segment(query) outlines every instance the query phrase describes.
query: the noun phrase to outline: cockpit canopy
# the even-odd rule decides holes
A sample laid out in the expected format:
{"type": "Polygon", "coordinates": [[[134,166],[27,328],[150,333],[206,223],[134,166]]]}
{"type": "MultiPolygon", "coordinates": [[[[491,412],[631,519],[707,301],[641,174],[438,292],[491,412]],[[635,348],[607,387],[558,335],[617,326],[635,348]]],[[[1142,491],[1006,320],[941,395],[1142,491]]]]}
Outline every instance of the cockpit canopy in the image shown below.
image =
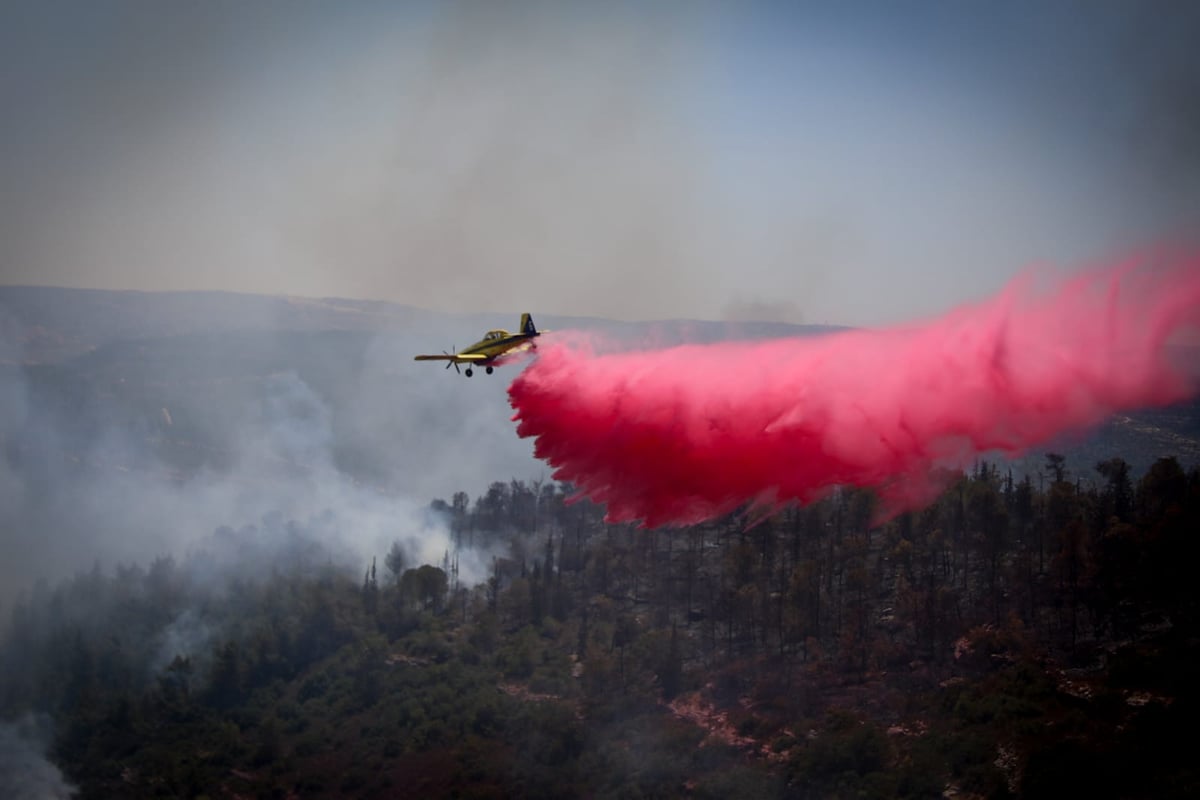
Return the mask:
{"type": "Polygon", "coordinates": [[[488,331],[484,337],[484,341],[491,341],[505,338],[510,335],[506,330],[501,330],[500,329],[488,331]]]}

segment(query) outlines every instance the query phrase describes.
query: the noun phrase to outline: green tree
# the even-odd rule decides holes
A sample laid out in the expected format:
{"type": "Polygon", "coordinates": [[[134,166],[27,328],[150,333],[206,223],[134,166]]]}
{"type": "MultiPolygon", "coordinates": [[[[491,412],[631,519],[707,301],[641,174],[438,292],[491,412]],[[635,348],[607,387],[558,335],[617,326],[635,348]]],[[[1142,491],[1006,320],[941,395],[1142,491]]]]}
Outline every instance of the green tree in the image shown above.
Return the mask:
{"type": "Polygon", "coordinates": [[[1131,510],[1133,497],[1133,489],[1130,477],[1130,465],[1118,456],[1101,462],[1096,465],[1096,469],[1107,480],[1104,494],[1105,508],[1108,515],[1114,516],[1121,521],[1128,521],[1131,510]]]}
{"type": "Polygon", "coordinates": [[[400,594],[408,601],[418,604],[422,610],[438,612],[444,610],[448,588],[448,577],[442,569],[428,565],[423,565],[415,569],[409,569],[404,572],[400,584],[400,594]]]}
{"type": "Polygon", "coordinates": [[[668,650],[659,668],[658,675],[663,698],[668,701],[674,698],[679,692],[682,686],[683,668],[683,662],[681,649],[679,641],[677,625],[672,624],[668,650]]]}
{"type": "Polygon", "coordinates": [[[391,573],[393,585],[398,586],[402,575],[405,569],[406,557],[402,547],[398,541],[394,541],[385,557],[385,567],[391,573]]]}

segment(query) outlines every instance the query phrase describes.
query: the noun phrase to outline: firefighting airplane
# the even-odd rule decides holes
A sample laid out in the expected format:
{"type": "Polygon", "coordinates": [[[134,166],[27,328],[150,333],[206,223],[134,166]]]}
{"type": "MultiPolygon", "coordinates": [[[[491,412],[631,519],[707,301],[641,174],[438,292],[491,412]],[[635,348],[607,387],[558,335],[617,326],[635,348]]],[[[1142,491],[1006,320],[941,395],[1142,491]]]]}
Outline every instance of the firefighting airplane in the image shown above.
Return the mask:
{"type": "Polygon", "coordinates": [[[533,340],[543,333],[536,329],[530,313],[524,313],[521,317],[519,333],[511,333],[502,329],[488,331],[480,341],[454,353],[444,352],[439,355],[415,355],[417,361],[444,360],[448,362],[446,368],[453,366],[459,372],[459,363],[466,363],[465,375],[470,378],[473,374],[473,365],[481,365],[485,367],[486,373],[491,374],[501,356],[534,346],[533,340]]]}

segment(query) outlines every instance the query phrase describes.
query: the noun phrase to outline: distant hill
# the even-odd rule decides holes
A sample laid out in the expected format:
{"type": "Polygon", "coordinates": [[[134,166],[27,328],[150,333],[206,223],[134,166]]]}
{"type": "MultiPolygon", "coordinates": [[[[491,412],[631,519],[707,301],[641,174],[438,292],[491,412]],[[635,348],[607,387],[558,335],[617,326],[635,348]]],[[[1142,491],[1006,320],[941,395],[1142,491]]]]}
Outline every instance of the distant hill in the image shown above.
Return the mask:
{"type": "Polygon", "coordinates": [[[400,305],[366,301],[297,298],[220,292],[157,292],[115,291],[22,286],[0,287],[0,323],[11,348],[13,338],[23,349],[22,357],[29,362],[42,363],[78,355],[117,340],[146,339],[234,330],[377,330],[424,319],[426,312],[400,305]]]}
{"type": "Polygon", "coordinates": [[[836,326],[810,326],[763,322],[723,322],[684,320],[633,322],[543,314],[539,309],[516,309],[508,314],[460,314],[429,311],[401,304],[380,301],[262,295],[204,291],[164,292],[117,291],[28,286],[0,286],[0,362],[46,363],[60,361],[120,340],[149,340],[163,337],[238,331],[405,331],[424,327],[441,328],[438,322],[453,323],[458,345],[468,343],[493,326],[515,327],[519,313],[532,310],[540,327],[600,330],[619,336],[639,336],[650,332],[664,344],[821,333],[840,329],[836,326]]]}

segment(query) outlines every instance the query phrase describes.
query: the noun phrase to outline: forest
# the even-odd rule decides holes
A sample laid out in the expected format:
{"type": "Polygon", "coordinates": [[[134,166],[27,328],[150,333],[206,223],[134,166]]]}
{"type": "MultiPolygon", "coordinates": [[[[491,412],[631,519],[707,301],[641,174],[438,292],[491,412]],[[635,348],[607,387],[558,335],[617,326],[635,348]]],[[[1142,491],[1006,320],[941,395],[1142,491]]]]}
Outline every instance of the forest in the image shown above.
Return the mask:
{"type": "Polygon", "coordinates": [[[922,798],[927,797],[1193,797],[1200,794],[1200,775],[1183,732],[1195,717],[1200,551],[1200,471],[1165,457],[1137,476],[1121,458],[1081,465],[1049,452],[1037,469],[1020,476],[990,461],[945,476],[945,491],[927,508],[882,519],[872,493],[844,488],[818,502],[765,515],[741,513],[696,527],[649,530],[604,522],[604,511],[555,482],[498,481],[473,500],[463,491],[428,506],[453,535],[440,564],[413,563],[399,542],[367,563],[347,563],[325,545],[322,532],[340,523],[331,514],[298,521],[271,514],[250,525],[217,529],[203,548],[141,564],[100,565],[53,585],[43,582],[14,605],[0,651],[0,718],[46,723],[46,756],[83,798],[494,797],[922,798]]]}

